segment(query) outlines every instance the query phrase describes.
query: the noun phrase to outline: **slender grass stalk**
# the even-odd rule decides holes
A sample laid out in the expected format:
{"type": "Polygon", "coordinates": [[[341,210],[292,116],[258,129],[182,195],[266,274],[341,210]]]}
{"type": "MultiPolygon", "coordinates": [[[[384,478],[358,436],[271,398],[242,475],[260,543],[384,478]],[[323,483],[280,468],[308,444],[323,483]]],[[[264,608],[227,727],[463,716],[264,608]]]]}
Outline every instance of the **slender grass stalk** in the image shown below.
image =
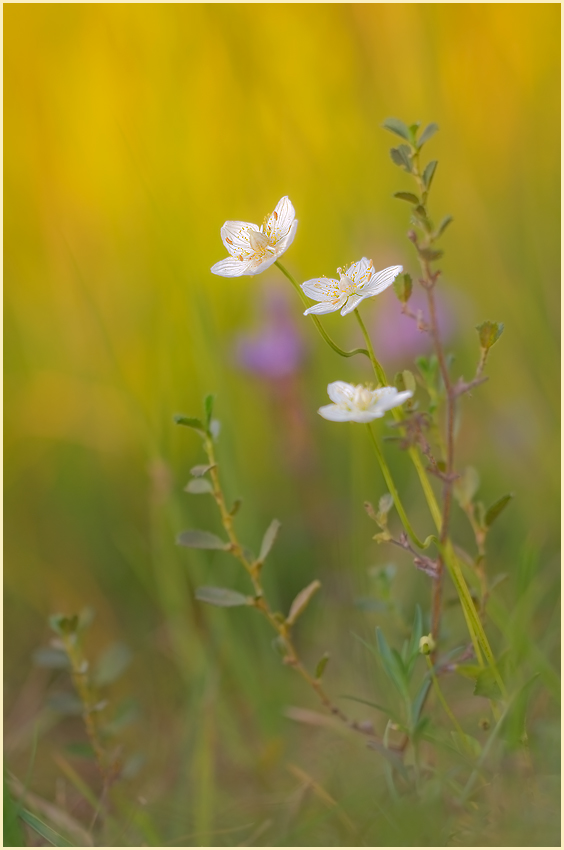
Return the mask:
{"type": "Polygon", "coordinates": [[[459,724],[449,706],[440,687],[437,677],[435,673],[433,663],[429,655],[426,655],[425,658],[433,685],[440,702],[458,734],[464,736],[465,734],[459,724]]]}

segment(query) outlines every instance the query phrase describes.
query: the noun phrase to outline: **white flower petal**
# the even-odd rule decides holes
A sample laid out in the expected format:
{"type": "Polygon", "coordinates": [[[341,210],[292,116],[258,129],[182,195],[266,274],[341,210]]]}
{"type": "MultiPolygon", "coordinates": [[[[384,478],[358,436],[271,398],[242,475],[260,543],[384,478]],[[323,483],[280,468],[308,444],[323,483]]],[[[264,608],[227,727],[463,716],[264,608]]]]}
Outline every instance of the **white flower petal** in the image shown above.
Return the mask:
{"type": "Polygon", "coordinates": [[[375,406],[376,407],[383,412],[385,412],[402,404],[413,396],[413,391],[406,391],[398,392],[395,388],[389,387],[384,387],[376,391],[375,406]]]}
{"type": "Polygon", "coordinates": [[[369,275],[373,268],[371,262],[368,258],[364,257],[359,261],[351,264],[345,271],[346,276],[352,280],[357,287],[365,282],[364,278],[368,279],[369,275]]]}
{"type": "Polygon", "coordinates": [[[374,420],[374,419],[383,417],[386,411],[372,408],[366,410],[358,410],[351,414],[351,420],[360,423],[366,423],[374,420]]]}
{"type": "Polygon", "coordinates": [[[401,265],[389,267],[373,275],[369,282],[365,286],[362,293],[363,297],[370,297],[383,291],[391,285],[398,274],[403,271],[403,267],[401,265]]]}
{"type": "Polygon", "coordinates": [[[350,411],[336,404],[331,404],[320,407],[317,412],[324,418],[330,421],[335,421],[339,422],[346,421],[351,421],[354,414],[350,411]]]}
{"type": "Polygon", "coordinates": [[[217,275],[228,277],[238,277],[242,275],[255,273],[248,270],[251,264],[248,260],[240,261],[231,257],[225,259],[218,262],[211,267],[210,271],[217,275]]]}
{"type": "Polygon", "coordinates": [[[363,296],[356,294],[352,294],[348,299],[345,305],[341,311],[341,315],[343,316],[353,311],[361,300],[362,300],[363,296]]]}
{"type": "Polygon", "coordinates": [[[284,196],[278,203],[274,211],[269,218],[266,224],[265,233],[272,239],[277,242],[289,235],[292,226],[295,218],[295,211],[293,206],[288,197],[284,196]]]}
{"type": "Polygon", "coordinates": [[[340,297],[341,293],[339,287],[339,282],[336,280],[323,277],[309,280],[301,284],[301,288],[308,297],[313,300],[318,301],[334,300],[340,297]]]}
{"type": "Polygon", "coordinates": [[[345,298],[342,298],[335,302],[331,301],[324,301],[317,304],[313,305],[304,311],[304,315],[317,314],[325,314],[339,310],[344,302],[345,298]]]}
{"type": "Polygon", "coordinates": [[[221,229],[221,236],[223,243],[230,254],[237,258],[241,255],[245,257],[254,254],[254,251],[250,244],[249,237],[249,231],[259,232],[259,228],[256,224],[240,221],[226,221],[221,229]]]}
{"type": "Polygon", "coordinates": [[[289,248],[293,241],[297,230],[298,220],[294,220],[291,226],[289,233],[278,241],[276,247],[277,255],[279,256],[283,253],[289,248]]]}
{"type": "Polygon", "coordinates": [[[260,261],[255,260],[249,263],[249,269],[246,273],[250,275],[255,275],[260,273],[272,265],[276,261],[278,254],[268,254],[264,260],[260,261]]]}
{"type": "Polygon", "coordinates": [[[354,396],[354,386],[342,381],[336,381],[329,384],[327,388],[327,392],[331,400],[337,404],[350,403],[354,396]]]}

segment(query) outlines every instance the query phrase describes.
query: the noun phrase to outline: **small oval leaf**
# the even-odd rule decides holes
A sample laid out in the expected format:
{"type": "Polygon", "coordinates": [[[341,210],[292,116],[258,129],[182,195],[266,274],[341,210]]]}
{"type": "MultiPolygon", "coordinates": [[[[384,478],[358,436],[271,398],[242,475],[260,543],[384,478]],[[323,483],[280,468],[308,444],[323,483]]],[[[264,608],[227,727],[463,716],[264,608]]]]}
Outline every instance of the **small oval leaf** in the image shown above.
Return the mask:
{"type": "Polygon", "coordinates": [[[196,589],[195,595],[198,600],[219,607],[234,607],[251,605],[253,600],[234,590],[218,587],[204,586],[196,589]]]}
{"type": "Polygon", "coordinates": [[[195,477],[200,477],[206,474],[210,470],[216,466],[216,464],[205,464],[203,465],[199,465],[195,466],[190,470],[190,474],[195,477]]]}
{"type": "Polygon", "coordinates": [[[393,197],[404,200],[412,204],[416,205],[420,205],[420,199],[415,195],[411,193],[407,192],[400,191],[394,193],[393,197]]]}
{"type": "Polygon", "coordinates": [[[262,563],[268,555],[274,543],[281,525],[277,519],[273,519],[264,536],[262,542],[258,560],[262,563]]]}
{"type": "Polygon", "coordinates": [[[292,625],[305,609],[313,596],[321,587],[321,583],[317,580],[315,580],[298,594],[292,603],[288,616],[286,620],[287,624],[292,625]]]}
{"type": "Polygon", "coordinates": [[[484,522],[487,527],[490,527],[507,505],[513,497],[513,493],[509,493],[499,499],[487,510],[484,518],[484,522]]]}
{"type": "Polygon", "coordinates": [[[213,408],[215,396],[210,394],[205,397],[204,402],[205,419],[206,423],[206,428],[209,430],[213,412],[213,408]]]}
{"type": "Polygon", "coordinates": [[[178,535],[177,540],[177,544],[190,548],[203,549],[227,549],[230,545],[213,534],[205,531],[195,530],[187,530],[178,535]]]}
{"type": "Polygon", "coordinates": [[[200,433],[204,433],[205,431],[204,425],[200,419],[193,417],[188,417],[181,414],[176,414],[173,418],[175,423],[181,425],[188,427],[200,432],[200,433]]]}
{"type": "Polygon", "coordinates": [[[439,161],[430,161],[426,167],[423,173],[423,181],[426,189],[429,190],[431,185],[438,162],[439,161]]]}
{"type": "Polygon", "coordinates": [[[431,123],[424,129],[418,142],[418,146],[419,148],[429,140],[439,129],[438,125],[435,123],[431,123]]]}
{"type": "Polygon", "coordinates": [[[54,648],[44,647],[35,651],[32,656],[34,663],[38,666],[51,669],[70,669],[70,663],[67,654],[63,650],[54,648]]]}
{"type": "Polygon", "coordinates": [[[399,136],[408,141],[411,139],[408,127],[401,120],[391,117],[393,118],[388,118],[383,122],[382,127],[394,133],[399,136]]]}
{"type": "Polygon", "coordinates": [[[321,679],[327,664],[330,658],[330,654],[326,652],[319,661],[316,667],[315,674],[315,679],[321,679]]]}
{"type": "Polygon", "coordinates": [[[202,478],[195,478],[188,483],[184,489],[187,492],[194,494],[199,494],[212,493],[213,489],[211,484],[209,480],[202,478]]]}

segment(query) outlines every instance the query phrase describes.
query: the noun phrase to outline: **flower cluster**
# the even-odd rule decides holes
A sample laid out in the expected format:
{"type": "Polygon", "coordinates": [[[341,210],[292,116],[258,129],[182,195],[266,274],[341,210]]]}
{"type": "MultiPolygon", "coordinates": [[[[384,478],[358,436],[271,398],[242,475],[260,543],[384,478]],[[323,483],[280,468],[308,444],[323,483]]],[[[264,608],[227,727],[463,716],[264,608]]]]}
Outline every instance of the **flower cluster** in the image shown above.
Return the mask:
{"type": "MultiPolygon", "coordinates": [[[[258,274],[274,264],[293,242],[298,224],[293,205],[285,195],[261,226],[243,221],[226,221],[221,229],[222,240],[230,256],[211,267],[212,273],[226,277],[258,274]]],[[[395,265],[376,272],[372,259],[363,258],[344,269],[338,268],[339,280],[323,277],[311,279],[301,284],[301,289],[315,304],[305,310],[304,315],[330,313],[339,310],[343,316],[357,309],[361,301],[385,291],[403,270],[402,265],[395,265]]],[[[324,418],[334,421],[368,422],[381,417],[388,411],[412,397],[411,391],[400,392],[394,387],[380,387],[374,390],[361,385],[355,386],[337,380],[328,386],[328,394],[333,404],[323,406],[318,411],[324,418]]]]}

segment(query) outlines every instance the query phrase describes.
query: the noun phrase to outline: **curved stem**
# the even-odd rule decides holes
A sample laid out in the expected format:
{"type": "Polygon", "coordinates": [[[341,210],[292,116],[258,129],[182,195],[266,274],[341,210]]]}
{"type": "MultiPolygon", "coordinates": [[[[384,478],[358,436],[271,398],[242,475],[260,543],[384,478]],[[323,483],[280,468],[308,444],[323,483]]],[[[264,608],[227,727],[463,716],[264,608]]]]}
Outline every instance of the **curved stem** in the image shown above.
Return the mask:
{"type": "Polygon", "coordinates": [[[376,375],[380,383],[384,386],[387,384],[386,376],[383,368],[376,357],[374,351],[370,337],[358,310],[359,309],[355,309],[354,312],[366,342],[370,359],[376,375]]]}
{"type": "Polygon", "coordinates": [[[397,510],[403,525],[407,533],[415,545],[422,549],[426,548],[427,541],[423,542],[419,540],[413,529],[403,506],[389,468],[373,432],[371,425],[367,422],[367,426],[382,473],[389,490],[394,500],[394,504],[397,510]]]}
{"type": "MultiPolygon", "coordinates": [[[[310,315],[320,334],[327,344],[338,354],[343,357],[350,357],[359,354],[363,354],[368,357],[370,357],[369,353],[366,349],[360,348],[349,350],[342,349],[336,344],[325,330],[317,316],[310,315]]],[[[297,282],[287,269],[278,261],[274,263],[287,278],[296,290],[305,306],[308,307],[308,301],[301,288],[297,282]]]]}

